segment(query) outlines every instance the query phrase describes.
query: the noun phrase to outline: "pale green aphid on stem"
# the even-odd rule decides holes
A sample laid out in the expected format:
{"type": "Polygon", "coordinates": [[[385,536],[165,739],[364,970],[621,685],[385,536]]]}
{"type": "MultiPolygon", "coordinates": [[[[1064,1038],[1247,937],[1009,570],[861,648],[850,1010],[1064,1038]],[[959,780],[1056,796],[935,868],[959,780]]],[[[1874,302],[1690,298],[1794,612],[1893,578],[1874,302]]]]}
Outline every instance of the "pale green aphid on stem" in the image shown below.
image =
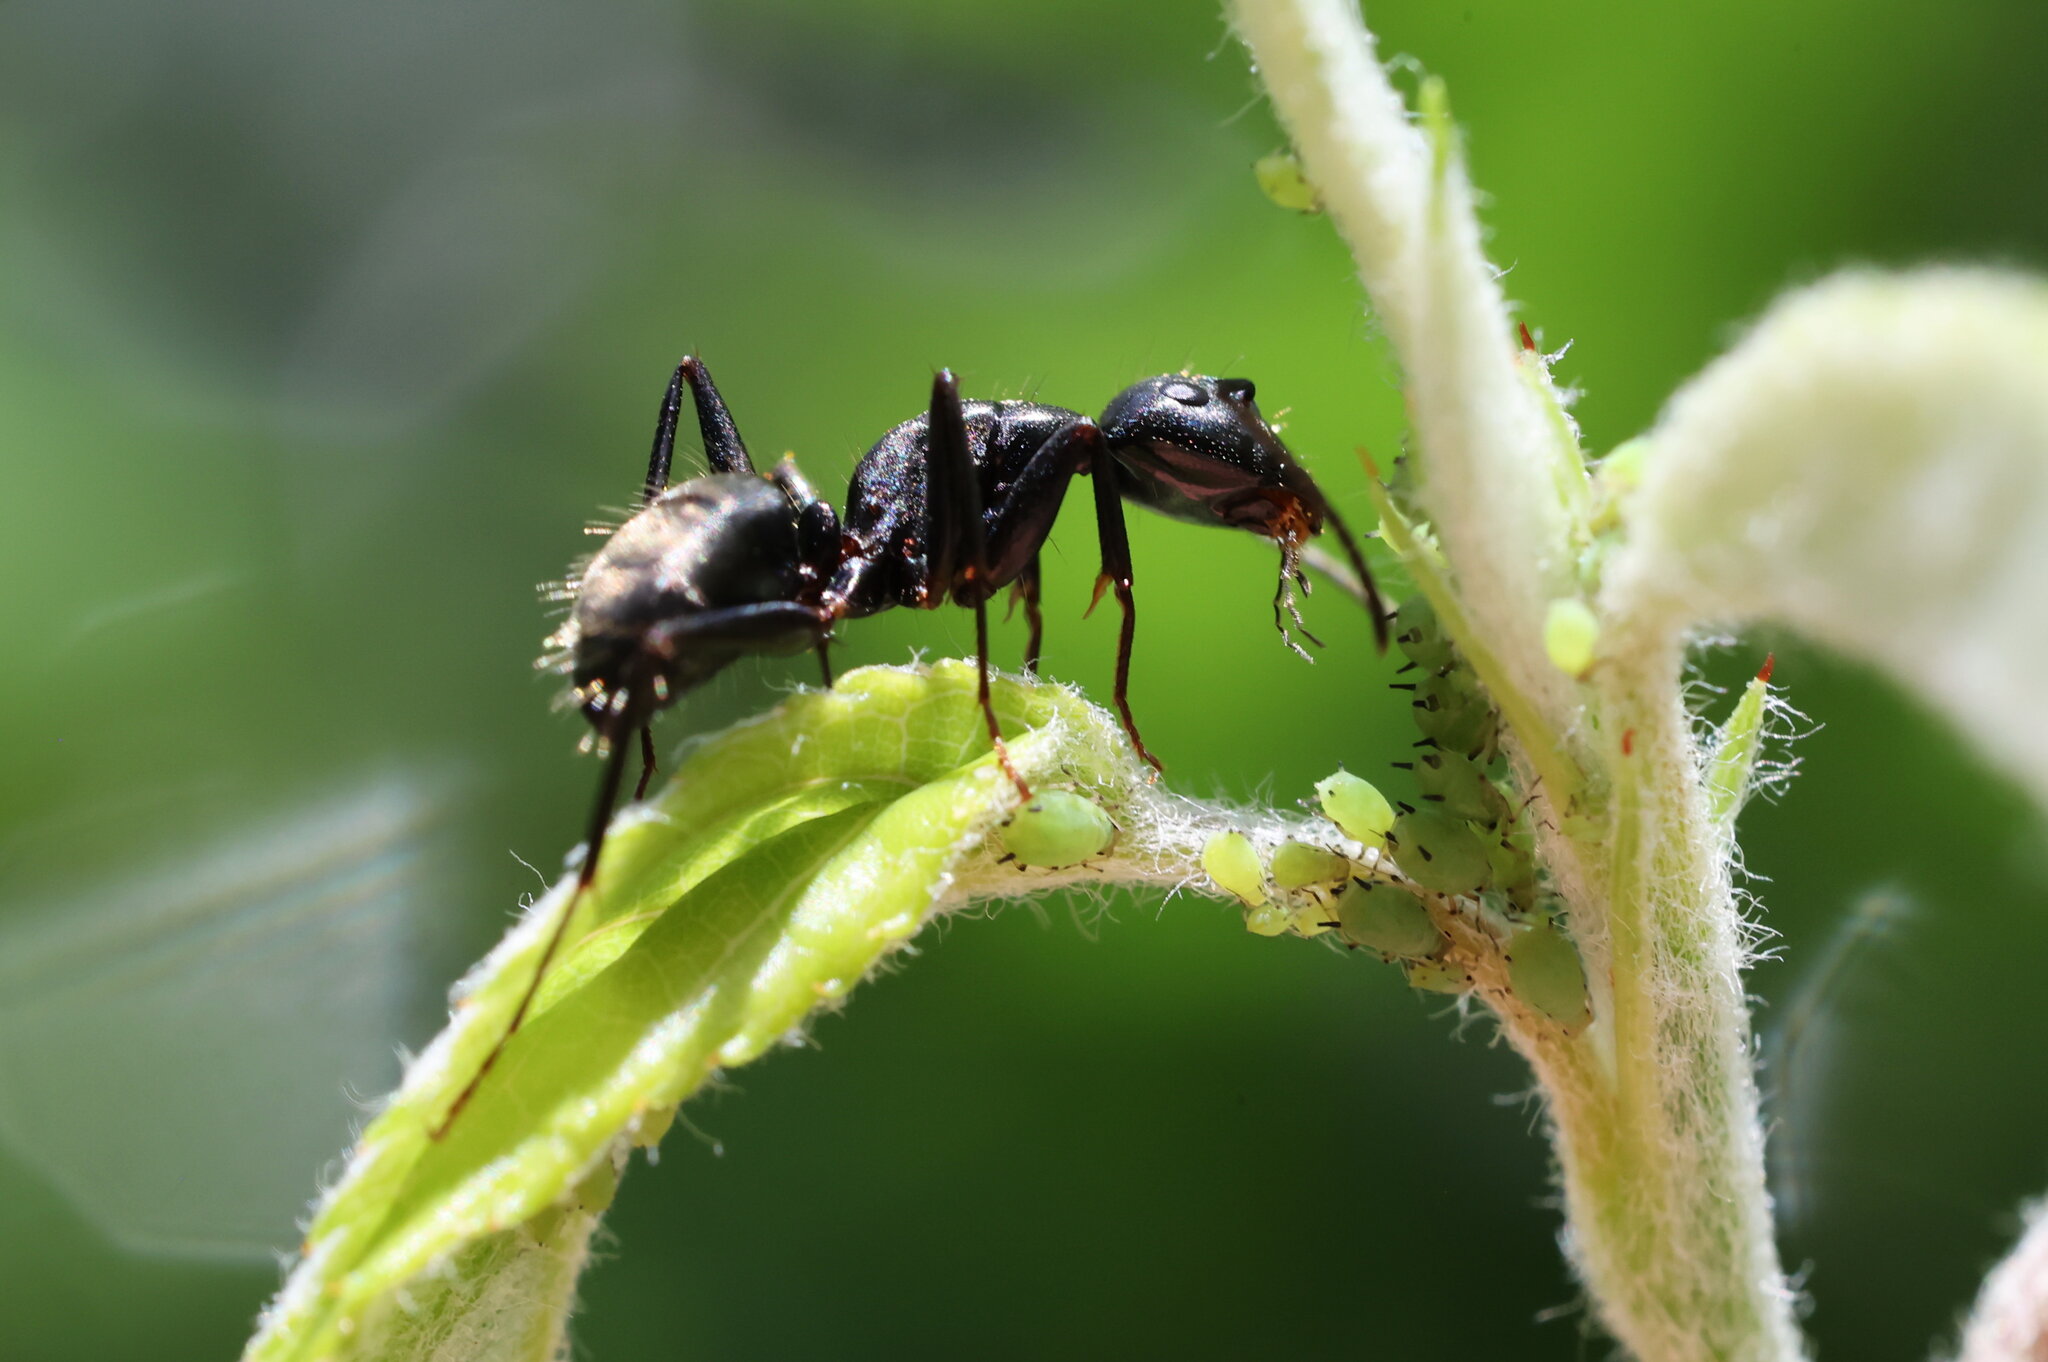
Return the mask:
{"type": "Polygon", "coordinates": [[[1403,873],[1423,887],[1443,894],[1474,895],[1489,883],[1492,873],[1487,844],[1470,823],[1430,807],[1402,814],[1395,826],[1394,839],[1403,873]]]}
{"type": "Polygon", "coordinates": [[[1574,596],[1551,601],[1547,611],[1544,633],[1544,646],[1550,661],[1568,676],[1581,679],[1593,664],[1600,631],[1598,619],[1586,603],[1574,596]]]}
{"type": "Polygon", "coordinates": [[[1508,975],[1516,996],[1572,1032],[1584,1027],[1592,1017],[1583,962],[1570,939],[1552,924],[1540,923],[1518,930],[1507,945],[1508,975]]]}
{"type": "Polygon", "coordinates": [[[1215,884],[1248,906],[1255,908],[1266,903],[1265,875],[1256,851],[1247,837],[1240,831],[1224,831],[1209,838],[1202,851],[1201,862],[1204,871],[1215,884]]]}
{"type": "Polygon", "coordinates": [[[1414,774],[1417,786],[1424,798],[1440,812],[1491,827],[1500,825],[1509,819],[1511,812],[1507,799],[1476,762],[1454,753],[1425,752],[1414,762],[1414,774]]]}
{"type": "Polygon", "coordinates": [[[1464,968],[1446,960],[1413,960],[1405,965],[1405,976],[1409,986],[1417,990],[1448,994],[1460,994],[1468,991],[1472,985],[1470,975],[1464,968]]]}
{"type": "Polygon", "coordinates": [[[1396,816],[1392,805],[1376,787],[1361,777],[1341,770],[1317,783],[1315,789],[1322,811],[1348,837],[1369,848],[1384,847],[1386,834],[1393,828],[1396,816]]]}
{"type": "Polygon", "coordinates": [[[1337,917],[1344,940],[1388,956],[1417,959],[1435,955],[1443,947],[1443,939],[1421,900],[1414,893],[1394,885],[1357,880],[1348,886],[1337,901],[1337,917]]]}
{"type": "Polygon", "coordinates": [[[1292,152],[1282,150],[1259,158],[1254,164],[1254,173],[1261,190],[1269,200],[1278,206],[1303,214],[1313,214],[1321,212],[1321,199],[1315,187],[1306,177],[1299,162],[1292,152]]]}
{"type": "Polygon", "coordinates": [[[1325,848],[1302,842],[1290,840],[1281,844],[1272,857],[1270,869],[1273,883],[1282,890],[1299,890],[1317,886],[1332,886],[1342,883],[1351,874],[1351,862],[1345,857],[1325,848]]]}
{"type": "Polygon", "coordinates": [[[1001,832],[1005,849],[1020,865],[1058,869],[1080,864],[1111,849],[1116,837],[1116,825],[1102,806],[1072,791],[1043,790],[1017,810],[1001,832]]]}

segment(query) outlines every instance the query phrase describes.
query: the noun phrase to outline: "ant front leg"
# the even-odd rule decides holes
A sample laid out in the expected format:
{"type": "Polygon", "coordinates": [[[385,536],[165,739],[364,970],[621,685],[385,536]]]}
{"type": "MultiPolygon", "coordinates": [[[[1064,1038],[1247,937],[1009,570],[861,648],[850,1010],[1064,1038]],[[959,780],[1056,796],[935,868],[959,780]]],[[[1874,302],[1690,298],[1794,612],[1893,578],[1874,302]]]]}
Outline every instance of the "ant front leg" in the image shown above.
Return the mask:
{"type": "Polygon", "coordinates": [[[1325,503],[1323,511],[1325,521],[1335,532],[1362,586],[1373,627],[1377,649],[1383,655],[1389,646],[1389,623],[1393,615],[1386,607],[1358,543],[1347,524],[1334,508],[1325,503]]]}
{"type": "Polygon", "coordinates": [[[983,520],[978,472],[969,446],[964,414],[953,374],[943,369],[935,377],[927,424],[926,476],[927,490],[929,598],[936,601],[948,594],[971,603],[976,616],[978,696],[996,758],[1024,801],[1031,798],[1031,790],[1011,761],[991,699],[987,603],[991,593],[987,527],[983,520]]]}
{"type": "Polygon", "coordinates": [[[1129,674],[1135,631],[1132,566],[1114,460],[1099,439],[1094,453],[1092,477],[1102,564],[1088,611],[1092,612],[1105,589],[1113,586],[1122,613],[1113,695],[1121,722],[1136,753],[1156,771],[1163,773],[1163,766],[1145,747],[1130,710],[1127,697],[1129,674]]]}

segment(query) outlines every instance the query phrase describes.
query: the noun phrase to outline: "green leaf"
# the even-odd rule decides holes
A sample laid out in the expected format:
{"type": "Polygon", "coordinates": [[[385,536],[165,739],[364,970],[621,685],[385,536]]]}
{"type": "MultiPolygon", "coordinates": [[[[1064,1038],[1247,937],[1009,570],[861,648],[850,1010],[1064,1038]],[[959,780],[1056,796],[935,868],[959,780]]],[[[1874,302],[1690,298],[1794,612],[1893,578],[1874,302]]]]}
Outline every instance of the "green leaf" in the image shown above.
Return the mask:
{"type": "MultiPolygon", "coordinates": [[[[563,949],[522,1028],[440,1141],[429,1135],[499,1038],[571,888],[558,884],[459,989],[457,1014],[353,1152],[344,1178],[320,1206],[301,1258],[245,1355],[248,1359],[549,1357],[556,1346],[590,1233],[630,1145],[658,1138],[676,1106],[718,1070],[754,1059],[846,993],[944,906],[957,864],[1016,803],[1015,789],[994,764],[969,665],[949,661],[926,669],[866,669],[705,742],[655,800],[619,815],[596,886],[577,906],[563,949]]],[[[1015,763],[1030,781],[1059,778],[1111,806],[1146,796],[1126,746],[1108,718],[1062,687],[999,681],[993,693],[1015,763]]]]}
{"type": "Polygon", "coordinates": [[[1937,709],[2048,808],[2048,725],[2039,699],[2048,651],[2048,399],[2048,287],[2036,278],[1992,271],[1933,269],[1902,274],[1846,273],[1780,300],[1743,341],[1677,394],[1652,435],[1640,487],[1625,512],[1629,540],[1608,565],[1602,613],[1637,653],[1675,655],[1678,640],[1696,626],[1774,622],[1881,668],[1937,709]]]}
{"type": "Polygon", "coordinates": [[[1724,839],[1732,840],[1735,820],[1755,788],[1757,759],[1765,736],[1765,721],[1769,703],[1769,670],[1751,679],[1726,722],[1719,730],[1707,754],[1703,775],[1708,817],[1724,839]]]}

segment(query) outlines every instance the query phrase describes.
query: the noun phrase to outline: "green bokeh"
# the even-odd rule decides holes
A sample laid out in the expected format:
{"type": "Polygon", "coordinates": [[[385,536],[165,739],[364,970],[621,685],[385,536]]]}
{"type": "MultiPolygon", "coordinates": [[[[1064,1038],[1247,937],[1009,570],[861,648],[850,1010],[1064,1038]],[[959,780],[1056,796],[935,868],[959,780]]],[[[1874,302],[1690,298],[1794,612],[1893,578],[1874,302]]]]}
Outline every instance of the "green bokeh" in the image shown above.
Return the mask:
{"type": "MultiPolygon", "coordinates": [[[[11,587],[0,691],[0,979],[0,1167],[0,1357],[224,1357],[277,1279],[267,1264],[134,1251],[77,1193],[154,1151],[195,1181],[284,1140],[283,1109],[311,1092],[333,1133],[304,1154],[303,1191],[346,1133],[342,1081],[374,1094],[436,1026],[441,991],[535,881],[576,837],[596,775],[530,664],[548,624],[529,588],[591,546],[578,527],[631,497],[666,370],[686,348],[708,357],[757,456],[794,448],[826,489],[952,365],[971,395],[1029,395],[1091,409],[1136,376],[1182,366],[1248,374],[1342,508],[1368,520],[1353,447],[1399,448],[1401,398],[1328,225],[1266,204],[1249,167],[1280,140],[1209,5],[748,4],[743,6],[39,3],[0,8],[0,564],[11,587]],[[306,1000],[344,979],[367,1031],[348,1075],[328,1059],[243,1115],[237,1149],[192,1138],[175,1096],[315,1050],[286,1007],[204,1044],[163,1021],[147,1100],[125,1096],[133,1049],[117,1026],[79,1041],[71,1091],[23,1087],[20,1010],[81,980],[195,1007],[251,969],[231,935],[139,970],[112,957],[157,938],[111,918],[94,955],[22,944],[247,848],[248,833],[376,778],[415,792],[405,852],[404,967],[337,937],[278,984],[306,1000]],[[96,1139],[50,1140],[68,1101],[96,1139]],[[54,962],[26,986],[7,956],[54,962]]],[[[1517,1062],[1379,966],[1300,942],[1255,940],[1215,905],[1122,900],[952,924],[796,1053],[741,1072],[626,1183],[577,1335],[591,1357],[1580,1356],[1588,1349],[1557,1252],[1536,1113],[1517,1062]]],[[[1775,292],[1842,263],[1973,258],[2048,265],[2048,10],[2014,4],[1384,5],[1370,11],[1386,45],[1448,78],[1508,288],[1572,385],[1594,449],[1628,437],[1775,292]]],[[[1792,1066],[1790,1265],[1812,1264],[1813,1332],[1827,1356],[1924,1357],[2048,1175],[2037,980],[2048,953],[2048,868],[2035,815],[1885,686],[1787,639],[1748,639],[1705,660],[1711,680],[1738,683],[1773,646],[1791,699],[1818,723],[1790,793],[1745,817],[1745,846],[1780,954],[1751,984],[1781,1000],[1861,893],[1896,883],[1917,913],[1860,954],[1792,1066]]],[[[1132,702],[1181,789],[1297,800],[1340,762],[1377,780],[1410,737],[1363,618],[1333,591],[1309,603],[1328,648],[1307,668],[1272,637],[1270,549],[1142,516],[1131,524],[1141,624],[1132,702]]],[[[1048,559],[1048,671],[1106,697],[1114,623],[1079,619],[1095,565],[1086,497],[1075,498],[1048,559]]],[[[949,611],[880,617],[847,630],[842,665],[964,650],[972,621],[949,611]]],[[[804,666],[743,666],[664,722],[666,741],[759,709],[804,666]]]]}

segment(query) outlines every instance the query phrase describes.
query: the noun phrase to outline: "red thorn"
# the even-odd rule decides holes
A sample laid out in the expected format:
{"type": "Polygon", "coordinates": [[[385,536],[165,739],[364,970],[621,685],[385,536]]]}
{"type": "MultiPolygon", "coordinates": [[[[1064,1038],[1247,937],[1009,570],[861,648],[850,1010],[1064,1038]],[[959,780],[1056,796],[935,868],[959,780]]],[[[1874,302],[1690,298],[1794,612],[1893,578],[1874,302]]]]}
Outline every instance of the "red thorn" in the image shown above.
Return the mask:
{"type": "Polygon", "coordinates": [[[1621,752],[1624,757],[1632,756],[1633,752],[1635,731],[1632,727],[1624,731],[1621,738],[1621,752]]]}
{"type": "Polygon", "coordinates": [[[1773,673],[1775,662],[1775,652],[1768,654],[1762,666],[1756,676],[1756,680],[1760,683],[1768,685],[1773,673]]]}
{"type": "Polygon", "coordinates": [[[1522,347],[1526,352],[1535,353],[1538,348],[1526,323],[1518,323],[1519,334],[1522,347]]]}

